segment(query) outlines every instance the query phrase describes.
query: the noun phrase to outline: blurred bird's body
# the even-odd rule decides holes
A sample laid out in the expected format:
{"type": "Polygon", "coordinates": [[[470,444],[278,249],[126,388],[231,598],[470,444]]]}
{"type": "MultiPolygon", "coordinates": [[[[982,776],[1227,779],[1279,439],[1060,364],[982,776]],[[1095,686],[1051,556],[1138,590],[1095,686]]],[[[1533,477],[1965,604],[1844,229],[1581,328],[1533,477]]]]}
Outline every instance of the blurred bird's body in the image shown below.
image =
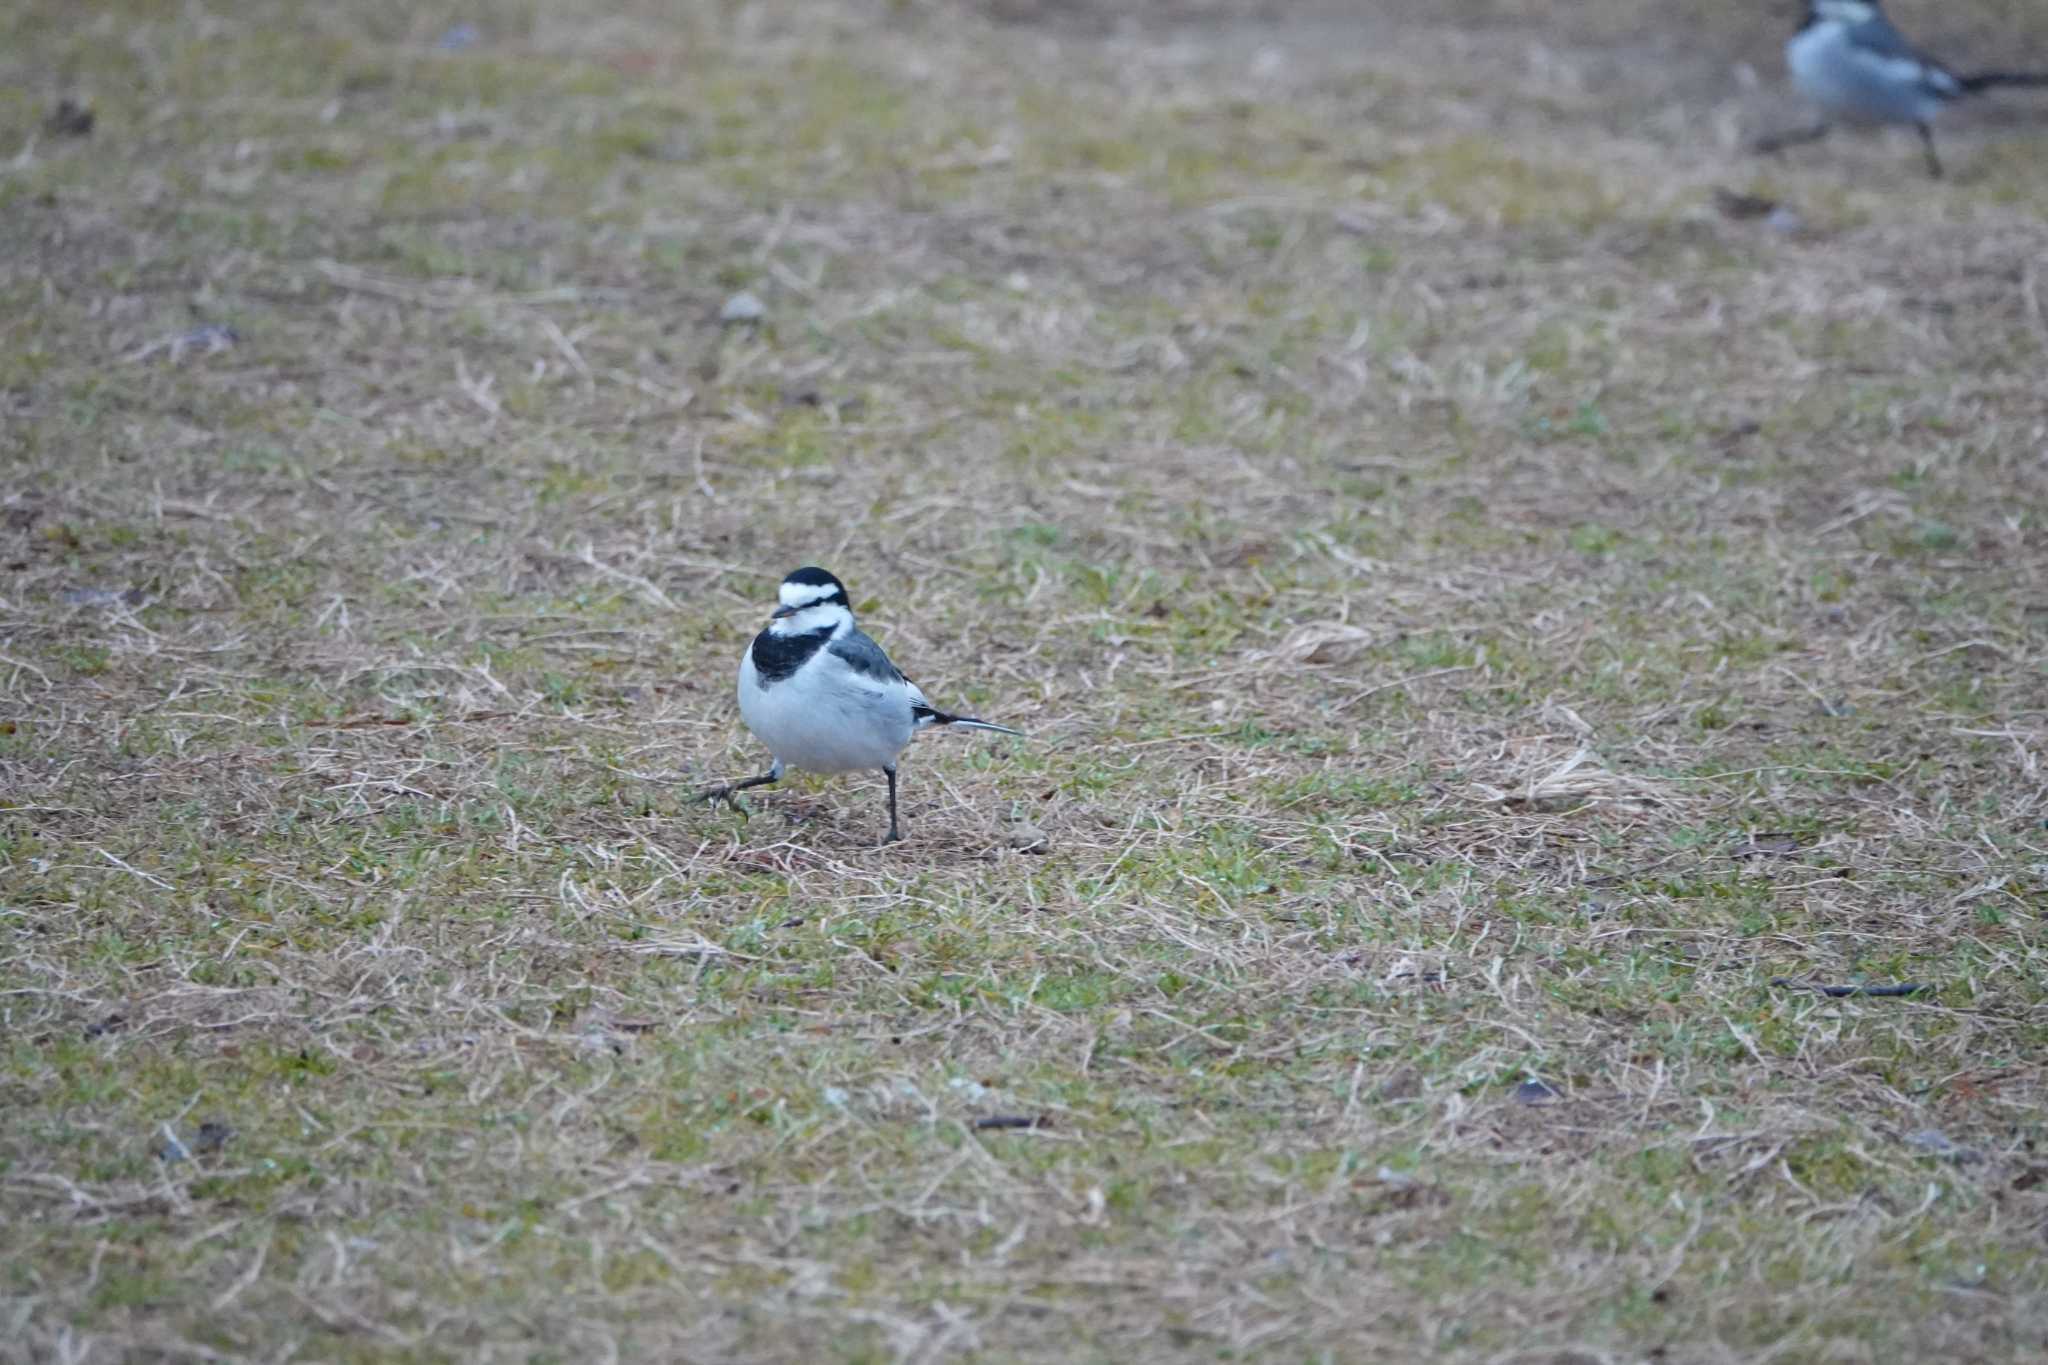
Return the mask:
{"type": "Polygon", "coordinates": [[[1920,135],[1930,174],[1940,176],[1943,170],[1933,139],[1933,122],[1949,105],[1972,94],[2000,85],[2048,85],[2048,73],[1990,71],[1961,77],[1915,49],[1891,23],[1874,0],[1808,0],[1804,23],[1786,44],[1786,62],[1794,87],[1822,116],[1818,125],[1761,140],[1757,150],[1769,152],[1825,136],[1834,121],[1856,124],[1913,126],[1920,135]]]}

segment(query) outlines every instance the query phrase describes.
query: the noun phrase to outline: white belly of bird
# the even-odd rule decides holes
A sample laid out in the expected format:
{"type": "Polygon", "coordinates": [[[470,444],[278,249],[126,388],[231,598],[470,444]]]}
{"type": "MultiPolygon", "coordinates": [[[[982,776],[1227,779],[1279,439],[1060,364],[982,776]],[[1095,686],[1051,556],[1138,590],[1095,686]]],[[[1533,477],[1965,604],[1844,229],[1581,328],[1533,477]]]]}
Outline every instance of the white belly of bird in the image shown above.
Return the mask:
{"type": "Polygon", "coordinates": [[[784,765],[814,772],[829,773],[882,768],[891,763],[912,738],[912,715],[905,697],[856,684],[819,686],[801,672],[765,690],[759,686],[750,656],[741,663],[738,696],[742,716],[749,728],[784,765]]]}

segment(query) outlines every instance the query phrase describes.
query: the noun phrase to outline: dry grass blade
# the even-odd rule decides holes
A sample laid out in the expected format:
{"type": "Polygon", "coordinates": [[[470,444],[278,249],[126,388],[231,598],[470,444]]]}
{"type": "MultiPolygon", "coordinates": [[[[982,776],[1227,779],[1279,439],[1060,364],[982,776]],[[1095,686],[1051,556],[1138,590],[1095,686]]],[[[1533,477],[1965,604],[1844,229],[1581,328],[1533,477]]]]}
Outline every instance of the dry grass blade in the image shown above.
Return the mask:
{"type": "Polygon", "coordinates": [[[1489,780],[1475,781],[1470,788],[1473,798],[1482,803],[1520,806],[1540,810],[1600,805],[1645,808],[1672,804],[1670,793],[1657,782],[1612,771],[1592,748],[1579,744],[1565,751],[1554,738],[1546,736],[1507,742],[1488,774],[1489,780]]]}

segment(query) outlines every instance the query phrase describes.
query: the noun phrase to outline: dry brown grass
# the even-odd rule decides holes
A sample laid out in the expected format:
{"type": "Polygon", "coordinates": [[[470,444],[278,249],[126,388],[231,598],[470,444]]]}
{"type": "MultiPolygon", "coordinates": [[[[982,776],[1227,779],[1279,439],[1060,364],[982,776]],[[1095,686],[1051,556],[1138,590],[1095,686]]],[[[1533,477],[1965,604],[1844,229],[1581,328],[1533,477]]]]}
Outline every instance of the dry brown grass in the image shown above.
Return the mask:
{"type": "MultiPolygon", "coordinates": [[[[1739,147],[1780,115],[1770,32],[1743,6],[1461,4],[1455,7],[990,5],[471,5],[458,12],[353,0],[324,6],[18,8],[0,27],[0,1171],[0,1357],[16,1359],[936,1359],[2007,1360],[2048,1351],[2043,1071],[2048,434],[2041,108],[2016,99],[1951,130],[1952,183],[1927,186],[1909,142],[1851,138],[1759,165],[1739,147]],[[935,698],[1030,730],[1031,741],[923,740],[905,765],[906,844],[882,849],[879,783],[794,784],[729,813],[681,797],[761,761],[730,705],[731,671],[781,572],[808,561],[839,571],[871,628],[935,698]],[[1803,230],[1721,216],[1716,187],[1787,201],[1803,230]],[[91,101],[89,138],[42,129],[62,95],[91,101]],[[720,303],[744,287],[768,305],[760,327],[721,327],[720,303]],[[1828,997],[1805,985],[1911,981],[1912,997],[1828,997]]],[[[1980,2],[1908,19],[1961,65],[2048,43],[2034,10],[1980,2]]]]}

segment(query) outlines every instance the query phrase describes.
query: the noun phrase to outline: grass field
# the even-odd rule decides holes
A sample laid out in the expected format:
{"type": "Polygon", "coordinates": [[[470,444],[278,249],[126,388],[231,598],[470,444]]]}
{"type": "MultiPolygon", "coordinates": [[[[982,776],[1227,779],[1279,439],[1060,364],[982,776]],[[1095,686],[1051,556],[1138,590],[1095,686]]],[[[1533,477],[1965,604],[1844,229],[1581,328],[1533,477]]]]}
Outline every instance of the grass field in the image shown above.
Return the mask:
{"type": "MultiPolygon", "coordinates": [[[[2048,100],[2011,96],[1944,129],[1950,179],[1928,182],[1912,137],[1852,136],[1759,162],[1745,141],[1796,114],[1778,87],[1790,3],[900,3],[21,3],[0,21],[0,1360],[2010,1361],[2048,1353],[2048,527],[2048,100]],[[1030,734],[926,737],[904,762],[906,842],[887,848],[880,777],[791,782],[729,812],[687,798],[765,764],[732,704],[733,671],[785,571],[815,562],[847,580],[864,623],[934,698],[1030,734]],[[742,290],[765,316],[720,323],[742,290]]],[[[2039,5],[1898,1],[1897,16],[1964,69],[2048,55],[2039,5]]]]}

